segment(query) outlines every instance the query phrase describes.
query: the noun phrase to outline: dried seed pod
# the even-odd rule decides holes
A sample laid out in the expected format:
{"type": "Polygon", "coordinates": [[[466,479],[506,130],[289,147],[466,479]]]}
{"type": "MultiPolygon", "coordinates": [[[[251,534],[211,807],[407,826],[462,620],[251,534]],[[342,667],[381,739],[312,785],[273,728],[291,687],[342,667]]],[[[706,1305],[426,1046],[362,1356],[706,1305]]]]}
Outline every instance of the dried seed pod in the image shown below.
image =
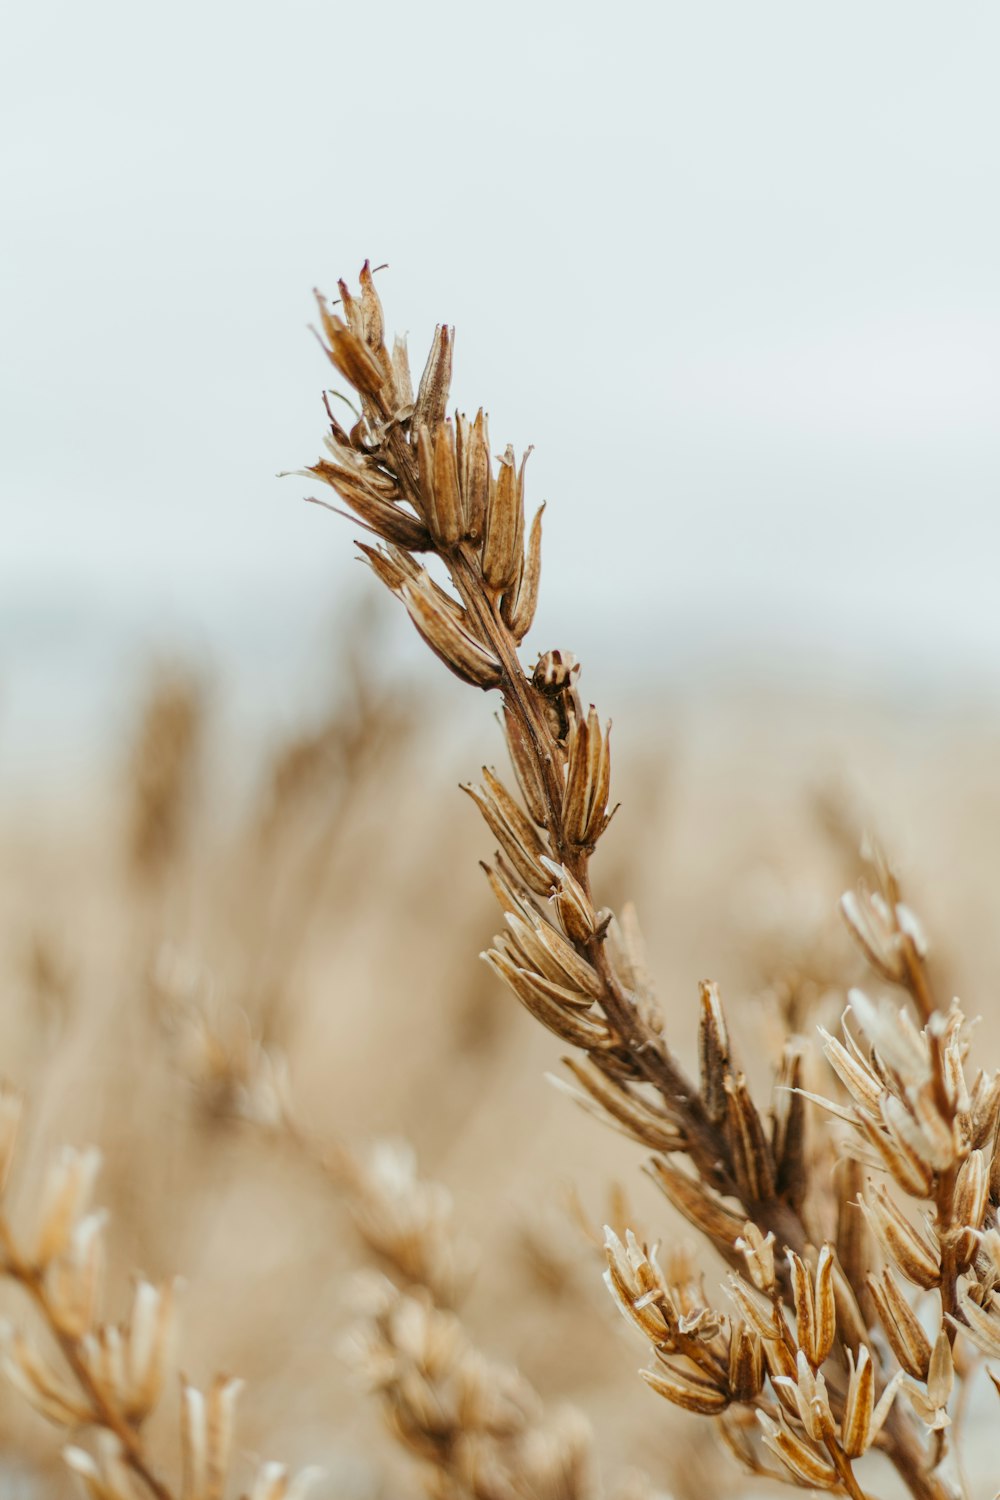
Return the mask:
{"type": "Polygon", "coordinates": [[[903,984],[906,976],[904,959],[901,953],[897,928],[890,907],[878,893],[871,893],[862,887],[858,892],[848,891],[841,897],[840,910],[852,935],[874,969],[890,983],[903,984]]]}
{"type": "Polygon", "coordinates": [[[125,1459],[121,1442],[117,1435],[103,1427],[97,1433],[97,1458],[74,1445],[69,1445],[63,1449],[63,1459],[70,1471],[75,1474],[89,1500],[132,1500],[136,1493],[131,1469],[125,1459]]]}
{"type": "Polygon", "coordinates": [[[992,1151],[996,1139],[998,1119],[1000,1119],[1000,1071],[990,1077],[981,1071],[976,1079],[970,1099],[968,1111],[969,1117],[969,1143],[972,1148],[992,1151]]]}
{"type": "Polygon", "coordinates": [[[523,560],[524,517],[521,490],[512,448],[509,444],[500,463],[495,484],[488,499],[482,559],[483,576],[488,586],[498,592],[509,588],[516,583],[523,560]]]}
{"type": "Polygon", "coordinates": [[[673,1347],[678,1318],[668,1288],[654,1254],[642,1247],[633,1232],[627,1230],[625,1244],[609,1226],[604,1226],[607,1269],[604,1274],[604,1281],[623,1316],[645,1337],[655,1344],[673,1347]]]}
{"type": "Polygon", "coordinates": [[[727,1252],[731,1251],[743,1228],[743,1219],[725,1205],[721,1198],[703,1183],[658,1156],[647,1163],[645,1168],[680,1213],[727,1252]]]}
{"type": "Polygon", "coordinates": [[[801,1257],[789,1250],[788,1258],[793,1294],[798,1345],[815,1366],[818,1362],[811,1358],[816,1342],[816,1315],[812,1282],[807,1268],[801,1257]]]}
{"type": "Polygon", "coordinates": [[[848,996],[850,1007],[861,1029],[881,1058],[910,1087],[916,1088],[930,1079],[930,1062],[925,1038],[917,1031],[908,1013],[885,1001],[875,1004],[861,989],[851,989],[848,996]]]}
{"type": "Polygon", "coordinates": [[[859,1346],[856,1364],[852,1352],[848,1351],[850,1378],[842,1425],[841,1445],[848,1458],[861,1457],[878,1438],[888,1416],[903,1376],[901,1371],[887,1383],[877,1404],[874,1400],[875,1386],[875,1372],[870,1353],[866,1345],[859,1346]]]}
{"type": "Polygon", "coordinates": [[[916,1129],[910,1144],[937,1173],[944,1173],[952,1167],[956,1160],[960,1144],[956,1137],[955,1122],[954,1118],[945,1119],[939,1111],[932,1086],[929,1081],[921,1086],[907,1087],[907,1098],[913,1113],[916,1129]]]}
{"type": "Polygon", "coordinates": [[[612,1039],[606,1023],[573,1004],[574,997],[516,965],[502,949],[494,948],[480,955],[531,1013],[552,1032],[566,1041],[587,1051],[600,1049],[609,1045],[612,1039]]]}
{"type": "Polygon", "coordinates": [[[923,960],[928,956],[929,946],[924,928],[917,915],[909,906],[902,902],[896,902],[893,908],[897,930],[905,938],[911,942],[916,956],[923,960]]]}
{"type": "Polygon", "coordinates": [[[753,1221],[747,1220],[743,1228],[743,1232],[735,1243],[735,1248],[743,1254],[751,1280],[758,1291],[769,1294],[775,1290],[776,1276],[774,1250],[775,1240],[774,1234],[770,1232],[765,1236],[753,1221]]]}
{"type": "Polygon", "coordinates": [[[523,983],[531,989],[533,995],[540,996],[553,1005],[577,1014],[587,1014],[593,1010],[593,1001],[591,997],[575,989],[564,986],[535,970],[508,934],[500,934],[495,939],[495,951],[502,955],[523,978],[523,983]]]}
{"type": "Polygon", "coordinates": [[[825,1489],[839,1488],[839,1477],[835,1468],[811,1446],[797,1436],[783,1423],[776,1423],[764,1410],[757,1410],[757,1418],[762,1428],[764,1445],[780,1459],[782,1463],[802,1485],[825,1489]]]}
{"type": "Polygon", "coordinates": [[[349,285],[343,278],[339,278],[337,284],[340,305],[343,310],[346,322],[351,331],[361,337],[363,336],[363,325],[362,312],[360,304],[351,291],[349,285]]]}
{"type": "Polygon", "coordinates": [[[385,549],[373,548],[358,540],[357,545],[362,555],[361,560],[366,562],[391,592],[401,599],[404,584],[411,583],[431,597],[439,608],[449,615],[459,629],[468,634],[469,617],[462,605],[435,582],[426,569],[419,564],[406,552],[392,545],[385,549]]]}
{"type": "Polygon", "coordinates": [[[125,1403],[127,1394],[127,1382],[122,1331],[117,1326],[104,1325],[94,1332],[86,1335],[80,1343],[81,1356],[96,1387],[106,1401],[115,1409],[121,1409],[125,1403]]]}
{"type": "Polygon", "coordinates": [[[463,784],[462,789],[475,801],[488,825],[522,880],[538,895],[548,895],[552,888],[552,878],[542,862],[547,852],[537,830],[499,781],[484,767],[485,787],[463,784]]]}
{"type": "Polygon", "coordinates": [[[982,1224],[989,1203],[989,1179],[983,1152],[978,1150],[970,1153],[959,1172],[956,1184],[953,1203],[953,1219],[955,1223],[964,1227],[965,1233],[959,1237],[958,1260],[960,1266],[964,1266],[973,1260],[977,1246],[977,1233],[982,1224]]]}
{"type": "Polygon", "coordinates": [[[493,483],[490,457],[487,419],[481,407],[468,433],[467,457],[464,450],[463,497],[465,521],[465,534],[472,543],[479,543],[483,539],[493,483]]]}
{"type": "Polygon", "coordinates": [[[532,965],[547,978],[576,992],[588,1002],[600,998],[603,993],[603,986],[596,972],[559,933],[539,916],[525,918],[517,913],[507,913],[506,918],[519,946],[532,965]]]}
{"type": "Polygon", "coordinates": [[[356,452],[345,434],[340,440],[329,437],[324,442],[332,457],[318,459],[315,464],[307,466],[300,472],[303,477],[315,476],[334,487],[339,480],[357,486],[379,498],[395,503],[401,501],[402,496],[398,478],[385,472],[366,451],[356,452]]]}
{"type": "Polygon", "coordinates": [[[585,944],[592,938],[597,929],[597,917],[591,901],[575,878],[565,866],[543,856],[540,863],[551,877],[554,888],[552,896],[567,935],[572,941],[585,944]]]}
{"type": "Polygon", "coordinates": [[[128,1326],[125,1354],[128,1394],[124,1409],[130,1420],[139,1423],[153,1410],[161,1396],[171,1356],[175,1329],[175,1286],[171,1281],[157,1288],[141,1279],[136,1287],[128,1326]]]}
{"type": "Polygon", "coordinates": [[[338,372],[360,393],[376,399],[385,381],[385,372],[363,340],[337,316],[329,312],[324,301],[317,292],[317,302],[321,320],[327,341],[326,354],[338,372]]]}
{"type": "Polygon", "coordinates": [[[365,259],[359,278],[361,289],[361,327],[362,335],[368,347],[377,353],[382,347],[384,339],[384,318],[381,303],[376,290],[369,260],[365,259]]]}
{"type": "Polygon", "coordinates": [[[931,1357],[931,1344],[916,1314],[897,1285],[890,1269],[884,1268],[878,1276],[870,1275],[867,1281],[868,1288],[890,1347],[904,1371],[917,1380],[926,1381],[931,1357]]]}
{"type": "Polygon", "coordinates": [[[808,1352],[812,1364],[817,1367],[821,1366],[829,1355],[832,1348],[836,1331],[836,1314],[834,1290],[834,1276],[835,1264],[833,1248],[828,1242],[821,1247],[817,1263],[815,1278],[813,1339],[812,1347],[808,1352]]]}
{"type": "Polygon", "coordinates": [[[52,1321],[58,1332],[66,1337],[80,1339],[90,1331],[95,1320],[104,1267],[103,1230],[107,1215],[103,1210],[87,1214],[74,1225],[66,1251],[49,1263],[47,1274],[47,1287],[52,1321]]]}
{"type": "Polygon", "coordinates": [[[399,595],[404,583],[419,576],[420,568],[409,555],[393,547],[389,552],[359,541],[355,542],[363,556],[359,560],[366,562],[383,584],[394,594],[399,595]]]}
{"type": "Polygon", "coordinates": [[[687,1411],[705,1415],[718,1415],[726,1408],[730,1399],[728,1393],[702,1376],[681,1369],[665,1361],[655,1370],[642,1369],[639,1373],[642,1379],[658,1394],[687,1411]]]}
{"type": "Polygon", "coordinates": [[[590,812],[584,835],[585,847],[593,847],[609,823],[611,816],[607,811],[610,788],[610,723],[602,730],[595,711],[591,708],[593,719],[591,734],[596,762],[590,782],[589,794],[590,812]]]}
{"type": "Polygon", "coordinates": [[[699,1060],[701,1095],[708,1116],[713,1124],[720,1125],[725,1118],[728,1110],[727,1080],[730,1076],[732,1067],[728,1029],[717,984],[703,980],[699,985],[701,1006],[699,1029],[699,1060]]]}
{"type": "Polygon", "coordinates": [[[870,1241],[864,1218],[858,1207],[858,1200],[863,1188],[863,1169],[855,1159],[849,1156],[842,1159],[836,1168],[837,1206],[836,1248],[838,1261],[852,1287],[860,1288],[866,1284],[870,1263],[870,1241]]]}
{"type": "MultiPolygon", "coordinates": [[[[765,1356],[770,1345],[788,1353],[782,1340],[785,1329],[783,1317],[777,1304],[770,1294],[749,1287],[739,1275],[731,1275],[725,1289],[727,1294],[736,1305],[743,1319],[755,1329],[765,1341],[765,1356]]],[[[787,1368],[782,1364],[775,1373],[787,1373],[787,1368]]]]}
{"type": "Polygon", "coordinates": [[[511,911],[529,914],[535,910],[534,899],[529,891],[520,881],[515,872],[502,866],[499,858],[497,868],[480,861],[480,867],[486,875],[493,893],[503,913],[511,911]]]}
{"type": "Polygon", "coordinates": [[[868,1064],[853,1051],[848,1051],[839,1040],[830,1035],[824,1028],[820,1027],[818,1032],[823,1040],[823,1052],[853,1100],[862,1110],[877,1111],[884,1091],[884,1085],[868,1064]]]}
{"type": "Polygon", "coordinates": [[[580,663],[572,653],[550,650],[540,655],[532,676],[532,683],[536,690],[547,697],[556,697],[572,688],[580,671],[580,663]]]}
{"type": "Polygon", "coordinates": [[[934,1180],[934,1168],[928,1160],[923,1138],[918,1126],[902,1102],[895,1095],[885,1092],[880,1102],[880,1119],[877,1124],[862,1115],[860,1125],[865,1136],[878,1152],[895,1181],[909,1195],[922,1199],[930,1196],[934,1180]]]}
{"type": "Polygon", "coordinates": [[[74,1428],[87,1422],[92,1415],[89,1406],[55,1369],[37,1352],[20,1332],[3,1322],[0,1326],[0,1367],[10,1383],[34,1409],[50,1420],[65,1427],[74,1428]]]}
{"type": "Polygon", "coordinates": [[[949,1314],[949,1321],[964,1334],[990,1358],[1000,1358],[1000,1306],[994,1294],[990,1295],[986,1306],[982,1307],[966,1292],[959,1299],[960,1309],[965,1321],[960,1322],[949,1314]]]}
{"type": "Polygon", "coordinates": [[[730,1344],[729,1372],[728,1379],[730,1399],[741,1402],[753,1401],[762,1390],[764,1373],[762,1341],[759,1334],[742,1322],[734,1329],[730,1344]]]}
{"type": "Polygon", "coordinates": [[[445,415],[450,387],[454,331],[446,325],[437,325],[431,349],[419,385],[412,418],[413,429],[417,432],[424,423],[433,431],[445,415]]]}
{"type": "Polygon", "coordinates": [[[440,547],[446,551],[456,546],[462,535],[464,526],[463,504],[459,487],[454,428],[449,421],[441,421],[435,429],[433,451],[433,486],[435,521],[431,528],[440,547]]]}
{"type": "MultiPolygon", "coordinates": [[[[366,529],[385,540],[411,552],[428,551],[433,547],[432,538],[426,526],[413,515],[360,485],[345,478],[334,478],[323,475],[366,529]]],[[[307,497],[307,502],[337,510],[316,497],[307,497]]]]}
{"type": "Polygon", "coordinates": [[[806,1101],[800,1091],[802,1081],[804,1045],[801,1038],[791,1036],[784,1045],[773,1088],[771,1150],[775,1174],[775,1192],[781,1200],[798,1209],[804,1201],[808,1183],[806,1101]]]}
{"type": "Polygon", "coordinates": [[[420,511],[435,542],[440,546],[434,491],[434,465],[433,442],[430,428],[423,423],[414,429],[416,438],[418,474],[417,479],[420,511]]]}
{"type": "Polygon", "coordinates": [[[668,1152],[685,1150],[686,1142],[683,1132],[648,1100],[634,1091],[624,1082],[609,1077],[588,1059],[566,1057],[561,1060],[586,1092],[582,1095],[559,1078],[550,1075],[551,1081],[590,1113],[603,1121],[617,1126],[627,1135],[657,1151],[668,1152]]]}
{"type": "Polygon", "coordinates": [[[949,1426],[951,1421],[947,1409],[954,1383],[954,1366],[951,1346],[946,1329],[942,1327],[933,1348],[925,1388],[904,1374],[901,1382],[915,1411],[931,1432],[940,1432],[949,1426]]]}
{"type": "Polygon", "coordinates": [[[67,1249],[75,1225],[86,1209],[101,1162],[100,1152],[93,1147],[80,1151],[65,1146],[51,1161],[44,1180],[40,1221],[34,1256],[35,1263],[42,1268],[67,1249]]]}
{"type": "Polygon", "coordinates": [[[452,612],[444,607],[429,589],[416,582],[406,582],[401,586],[400,595],[418,631],[435,654],[462,680],[486,690],[500,685],[502,674],[499,661],[456,623],[452,612]]]}
{"type": "Polygon", "coordinates": [[[206,1454],[204,1500],[223,1500],[227,1484],[232,1454],[236,1403],[244,1384],[240,1379],[218,1376],[210,1389],[206,1406],[206,1454]]]}
{"type": "Polygon", "coordinates": [[[794,1397],[796,1413],[808,1435],[815,1440],[824,1441],[835,1434],[836,1427],[829,1401],[825,1379],[822,1374],[812,1368],[805,1352],[800,1349],[796,1355],[795,1375],[774,1377],[773,1383],[780,1389],[783,1385],[794,1397]]]}
{"type": "Polygon", "coordinates": [[[941,1272],[939,1255],[936,1249],[903,1215],[883,1187],[872,1188],[870,1184],[861,1204],[867,1220],[887,1257],[908,1280],[925,1289],[930,1289],[939,1285],[941,1272]]]}
{"type": "Polygon", "coordinates": [[[738,1187],[743,1201],[748,1204],[771,1201],[775,1193],[774,1169],[769,1145],[760,1116],[750,1096],[745,1076],[741,1074],[735,1077],[728,1074],[724,1084],[727,1101],[725,1127],[738,1187]]]}
{"type": "Polygon", "coordinates": [[[535,823],[541,828],[546,828],[548,817],[546,796],[539,772],[537,759],[523,729],[520,719],[511,710],[508,704],[504,704],[503,724],[507,746],[516,778],[527,808],[535,823]]]}
{"type": "Polygon", "coordinates": [[[541,565],[542,518],[545,507],[544,503],[536,513],[530,530],[527,549],[515,588],[504,593],[501,603],[501,615],[519,645],[532,625],[537,605],[541,565]]]}
{"type": "MultiPolygon", "coordinates": [[[[769,1377],[785,1411],[797,1420],[798,1414],[798,1402],[795,1390],[797,1383],[797,1365],[793,1341],[786,1342],[782,1336],[772,1339],[764,1335],[764,1355],[769,1377]]],[[[784,1328],[783,1321],[778,1313],[780,1323],[779,1336],[784,1328]]]]}
{"type": "Polygon", "coordinates": [[[885,1128],[864,1116],[858,1116],[850,1122],[855,1124],[864,1138],[874,1149],[893,1179],[909,1196],[921,1199],[929,1198],[933,1185],[933,1172],[916,1157],[891,1126],[885,1128]]]}
{"type": "Polygon", "coordinates": [[[406,337],[397,335],[394,340],[392,355],[392,364],[396,394],[399,405],[396,415],[401,418],[404,412],[411,416],[414,400],[406,337]]]}
{"type": "Polygon", "coordinates": [[[593,847],[607,823],[606,811],[610,780],[609,726],[603,730],[592,704],[586,719],[574,721],[570,730],[567,777],[562,811],[564,836],[569,843],[585,850],[593,847]]]}
{"type": "Polygon", "coordinates": [[[859,1457],[865,1452],[871,1442],[870,1431],[874,1407],[874,1368],[867,1346],[861,1345],[856,1366],[852,1351],[848,1351],[850,1378],[842,1423],[841,1444],[848,1457],[859,1457]]]}

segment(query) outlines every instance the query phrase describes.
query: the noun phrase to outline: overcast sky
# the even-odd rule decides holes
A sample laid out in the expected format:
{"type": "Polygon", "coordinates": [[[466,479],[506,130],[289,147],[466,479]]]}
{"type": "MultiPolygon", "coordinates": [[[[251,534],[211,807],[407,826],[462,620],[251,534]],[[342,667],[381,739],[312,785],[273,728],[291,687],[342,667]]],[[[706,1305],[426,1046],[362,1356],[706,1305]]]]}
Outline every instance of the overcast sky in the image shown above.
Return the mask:
{"type": "Polygon", "coordinates": [[[252,621],[256,639],[288,640],[355,578],[345,526],[300,502],[306,482],[273,477],[319,452],[324,364],[308,332],[312,289],[377,261],[390,326],[408,328],[416,360],[438,319],[457,323],[456,399],[489,407],[495,442],[535,443],[528,494],[550,500],[539,644],[593,645],[610,627],[633,646],[684,661],[707,647],[805,655],[863,672],[866,659],[995,676],[1000,653],[997,384],[1000,361],[999,8],[985,3],[658,3],[350,4],[33,0],[5,17],[2,53],[2,310],[0,622],[7,671],[49,615],[150,638],[193,627],[205,642],[252,621]]]}

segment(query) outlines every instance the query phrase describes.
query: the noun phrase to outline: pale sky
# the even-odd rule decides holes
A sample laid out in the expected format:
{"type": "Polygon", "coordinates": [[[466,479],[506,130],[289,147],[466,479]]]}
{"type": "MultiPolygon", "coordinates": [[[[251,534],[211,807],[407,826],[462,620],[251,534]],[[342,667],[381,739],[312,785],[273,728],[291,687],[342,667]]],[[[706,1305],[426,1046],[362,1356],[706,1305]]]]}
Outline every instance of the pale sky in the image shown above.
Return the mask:
{"type": "Polygon", "coordinates": [[[357,576],[345,524],[299,503],[307,482],[273,477],[319,453],[326,368],[308,332],[312,289],[376,262],[390,326],[408,328],[417,362],[437,319],[457,323],[455,396],[465,408],[487,404],[495,443],[533,444],[528,497],[550,500],[539,644],[597,649],[610,636],[678,663],[745,650],[863,675],[873,653],[880,672],[987,675],[1000,693],[998,368],[1000,364],[999,8],[985,3],[655,3],[353,4],[35,0],[10,11],[3,26],[0,644],[0,673],[17,680],[40,649],[50,665],[90,630],[106,665],[124,644],[190,633],[208,649],[225,633],[281,655],[357,576]]]}

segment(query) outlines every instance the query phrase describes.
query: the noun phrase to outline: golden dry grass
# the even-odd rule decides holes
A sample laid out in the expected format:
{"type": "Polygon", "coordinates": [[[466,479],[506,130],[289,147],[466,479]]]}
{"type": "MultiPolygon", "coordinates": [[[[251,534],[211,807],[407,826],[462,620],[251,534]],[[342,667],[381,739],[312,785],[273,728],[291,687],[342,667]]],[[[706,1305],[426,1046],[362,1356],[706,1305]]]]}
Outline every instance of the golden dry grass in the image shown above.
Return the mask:
{"type": "MultiPolygon", "coordinates": [[[[257,746],[258,793],[235,809],[194,763],[170,851],[154,871],[136,859],[143,781],[109,776],[108,796],[49,822],[43,805],[5,809],[0,911],[9,1001],[3,1012],[5,1071],[28,1094],[30,1127],[14,1190],[28,1205],[43,1155],[62,1140],[99,1143],[106,1159],[97,1200],[111,1208],[113,1312],[123,1312],[129,1271],[185,1277],[181,1316],[184,1370],[203,1384],[216,1368],[245,1376],[239,1447],[326,1466],[330,1495],[418,1492],[417,1473],[395,1453],[343,1356],[344,1333],[355,1323],[353,1275],[373,1259],[351,1228],[349,1193],[294,1151],[228,1119],[231,1060],[252,1033],[285,1051],[298,1116],[314,1141],[363,1147],[374,1138],[403,1137],[414,1144],[423,1172],[451,1190],[458,1226],[479,1245],[479,1269],[463,1308],[470,1333],[490,1355],[516,1362],[550,1405],[571,1400],[589,1415],[607,1476],[637,1464],[679,1497],[721,1480],[711,1442],[633,1382],[637,1355],[601,1297],[599,1260],[574,1220],[570,1188],[594,1232],[623,1191],[631,1219],[651,1235],[690,1237],[637,1171],[643,1152],[584,1118],[543,1082],[561,1051],[473,960],[493,922],[489,892],[466,877],[482,847],[472,810],[456,805],[455,784],[470,761],[494,758],[496,729],[457,723],[441,731],[447,708],[379,696],[361,708],[349,691],[329,723],[270,754],[257,746]],[[202,1052],[159,991],[186,988],[209,1001],[227,1045],[215,1087],[194,1090],[190,1075],[202,1052]]],[[[1000,816],[993,780],[994,734],[986,725],[824,710],[819,703],[679,705],[658,722],[636,704],[636,730],[622,705],[618,783],[625,808],[602,853],[608,893],[637,898],[672,1040],[691,1058],[697,979],[718,977],[751,1066],[767,1071],[758,1033],[779,1034],[775,989],[804,986],[830,1026],[859,965],[834,908],[852,859],[826,814],[830,786],[848,784],[901,856],[929,926],[947,937],[939,960],[957,994],[986,996],[998,944],[986,880],[1000,816]]],[[[57,1434],[6,1391],[0,1408],[8,1467],[39,1465],[47,1492],[62,1485],[57,1434]]],[[[166,1412],[157,1449],[172,1460],[172,1413],[166,1412]]],[[[164,715],[158,691],[136,740],[164,715]]]]}
{"type": "Polygon", "coordinates": [[[616,737],[615,792],[629,809],[612,823],[609,729],[579,696],[576,659],[550,650],[528,667],[517,654],[534,616],[541,554],[540,514],[525,526],[524,467],[509,448],[494,471],[483,415],[446,420],[452,334],[439,328],[415,397],[404,345],[384,346],[381,307],[367,265],[356,300],[342,282],[343,320],[319,303],[328,355],[355,391],[361,416],[347,433],[330,408],[329,458],[309,471],[385,544],[361,547],[420,634],[459,679],[503,694],[500,720],[520,798],[487,766],[481,784],[463,784],[502,851],[483,867],[507,922],[477,971],[469,956],[483,944],[489,895],[468,877],[478,848],[473,819],[462,820],[451,785],[485,734],[454,718],[432,689],[389,687],[374,666],[370,619],[348,622],[330,711],[291,742],[260,757],[254,795],[233,797],[228,755],[246,777],[246,744],[207,759],[206,695],[176,670],[152,681],[127,770],[102,801],[6,811],[0,926],[11,958],[4,1052],[29,1105],[27,1140],[14,1152],[23,1094],[0,1093],[0,1184],[15,1161],[0,1214],[6,1324],[0,1358],[17,1398],[1,1407],[10,1483],[60,1490],[67,1468],[92,1500],[301,1500],[307,1489],[369,1496],[426,1491],[442,1500],[633,1500],[732,1492],[734,1455],[757,1481],[830,1489],[863,1500],[874,1472],[921,1500],[950,1500],[977,1478],[982,1452],[963,1433],[986,1388],[981,1355],[1000,1359],[1000,1074],[989,1069],[989,1021],[973,1030],[950,997],[987,993],[996,940],[989,905],[994,732],[984,725],[757,694],[681,704],[616,737]],[[183,1275],[184,1337],[179,1391],[172,1386],[175,1274],[183,1275]],[[99,1154],[53,1143],[92,1141],[104,1153],[101,1197],[114,1221],[90,1211],[99,1154]],[[631,1373],[637,1332],[650,1344],[644,1388],[631,1373]],[[545,1031],[498,994],[498,975],[545,1031]],[[418,560],[436,553],[449,587],[418,560]]]}

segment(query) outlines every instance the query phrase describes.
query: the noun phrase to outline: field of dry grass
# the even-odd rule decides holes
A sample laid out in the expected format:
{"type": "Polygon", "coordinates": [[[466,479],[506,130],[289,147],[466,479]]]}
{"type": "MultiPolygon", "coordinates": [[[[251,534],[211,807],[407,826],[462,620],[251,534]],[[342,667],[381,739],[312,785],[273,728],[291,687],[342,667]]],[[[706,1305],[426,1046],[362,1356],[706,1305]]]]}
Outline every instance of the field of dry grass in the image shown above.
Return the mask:
{"type": "MultiPolygon", "coordinates": [[[[476,1270],[461,1306],[468,1335],[492,1357],[518,1364],[551,1411],[568,1402],[587,1414],[608,1490],[633,1466],[679,1498],[744,1484],[703,1424],[659,1401],[634,1380],[638,1352],[601,1288],[600,1224],[625,1222],[669,1244],[692,1236],[639,1171],[644,1151],[587,1118],[545,1081],[564,1049],[525,1014],[476,958],[495,921],[487,886],[472,877],[484,846],[475,816],[454,788],[473,766],[501,755],[496,726],[457,719],[447,701],[382,688],[344,652],[328,711],[288,745],[241,747],[250,797],[227,794],[227,753],[212,738],[212,706],[185,675],[152,679],[129,762],[110,763],[103,793],[80,803],[67,794],[3,810],[0,923],[5,964],[4,1071],[28,1097],[28,1130],[13,1184],[13,1218],[31,1215],[42,1159],[62,1141],[99,1144],[105,1161],[95,1201],[110,1207],[111,1314],[123,1315],[133,1269],[155,1279],[181,1273],[181,1367],[199,1385],[221,1368],[245,1378],[237,1449],[326,1469],[315,1493],[339,1497],[419,1494],[425,1472],[387,1434],[349,1348],[365,1295],[358,1273],[384,1263],[354,1223],[370,1169],[346,1170],[341,1154],[394,1138],[412,1144],[422,1173],[452,1194],[457,1239],[473,1243],[476,1270]],[[262,1049],[283,1060],[300,1139],[292,1140],[250,1096],[262,1049]]],[[[991,908],[989,870],[1000,827],[995,734],[985,724],[799,701],[729,699],[654,712],[642,704],[617,703],[620,813],[602,848],[595,876],[612,904],[636,900],[672,1045],[693,1058],[699,978],[718,978],[749,1067],[763,1078],[789,997],[832,1028],[862,965],[836,912],[836,896],[857,876],[857,832],[874,823],[898,858],[931,934],[942,982],[985,1016],[980,1036],[997,1040],[989,993],[1000,939],[991,908]]],[[[60,1435],[10,1390],[0,1404],[5,1472],[38,1476],[37,1493],[61,1493],[60,1435]]],[[[167,1389],[153,1444],[168,1468],[174,1457],[175,1391],[167,1389]]]]}
{"type": "Polygon", "coordinates": [[[90,1500],[272,1500],[427,1493],[438,1500],[684,1500],[774,1487],[963,1500],[989,1481],[986,1358],[1000,1359],[1000,1080],[989,988],[998,953],[990,883],[1000,811],[993,775],[998,730],[987,716],[753,688],[655,701],[620,687],[612,780],[610,725],[582,695],[580,664],[566,650],[521,654],[538,603],[542,511],[527,525],[524,460],[493,456],[485,416],[446,418],[454,331],[439,326],[415,396],[404,340],[386,347],[382,309],[366,262],[359,293],[318,305],[327,355],[358,401],[349,432],[328,403],[327,456],[303,472],[331,488],[376,545],[356,545],[435,655],[464,683],[501,694],[497,726],[467,716],[418,669],[392,674],[393,640],[368,612],[344,619],[329,694],[282,743],[219,735],[207,686],[179,667],[152,674],[131,742],[100,788],[63,786],[1,809],[0,936],[6,961],[0,1132],[1,1363],[12,1390],[0,1405],[5,1489],[57,1495],[72,1478],[90,1500]]]}

